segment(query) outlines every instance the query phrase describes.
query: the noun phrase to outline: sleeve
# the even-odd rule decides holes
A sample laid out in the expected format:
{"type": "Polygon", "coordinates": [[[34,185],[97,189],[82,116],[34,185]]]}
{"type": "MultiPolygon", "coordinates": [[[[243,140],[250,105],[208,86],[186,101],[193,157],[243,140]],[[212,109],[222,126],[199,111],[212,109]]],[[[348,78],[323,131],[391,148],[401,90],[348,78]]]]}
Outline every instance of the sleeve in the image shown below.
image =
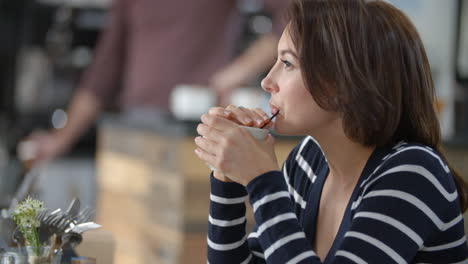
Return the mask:
{"type": "Polygon", "coordinates": [[[91,94],[95,95],[99,102],[103,104],[110,103],[109,100],[113,98],[119,89],[121,84],[123,72],[125,65],[125,58],[126,54],[125,50],[126,42],[126,13],[128,8],[125,0],[114,0],[109,13],[109,19],[106,28],[99,38],[92,63],[85,71],[81,80],[78,90],[90,92],[91,94]]]}
{"type": "Polygon", "coordinates": [[[208,262],[212,264],[217,263],[246,263],[265,263],[265,259],[270,263],[285,263],[300,251],[309,254],[310,244],[305,240],[305,236],[300,227],[296,215],[293,211],[293,206],[282,175],[281,171],[273,171],[258,177],[248,185],[248,190],[262,192],[255,195],[254,199],[266,193],[263,197],[252,204],[257,225],[247,238],[245,230],[246,219],[245,214],[246,210],[245,203],[248,196],[245,187],[239,184],[222,182],[211,176],[211,182],[210,209],[208,235],[208,262]],[[281,245],[288,244],[287,249],[281,245]],[[266,249],[264,245],[270,245],[266,249]],[[268,203],[272,206],[263,205],[268,203]],[[283,250],[275,250],[281,248],[283,250]]]}
{"type": "Polygon", "coordinates": [[[280,37],[287,23],[287,12],[290,0],[264,0],[265,9],[271,13],[273,20],[273,30],[274,34],[280,37]]]}
{"type": "Polygon", "coordinates": [[[246,188],[249,194],[257,227],[255,232],[251,236],[257,238],[263,250],[263,257],[266,263],[303,263],[300,261],[310,261],[306,263],[320,263],[311,248],[310,242],[306,239],[305,234],[294,211],[294,207],[286,183],[283,178],[283,174],[279,171],[264,174],[256,178],[248,184],[246,188]]]}
{"type": "MultiPolygon", "coordinates": [[[[301,247],[295,248],[296,243],[288,244],[292,246],[286,251],[290,255],[302,251],[307,251],[310,247],[300,227],[294,210],[293,201],[282,171],[272,171],[257,177],[245,187],[236,183],[219,181],[211,175],[210,180],[211,184],[210,209],[208,235],[208,263],[265,263],[265,258],[269,259],[269,252],[280,245],[275,245],[269,250],[264,250],[263,246],[279,237],[290,234],[303,238],[301,247]],[[254,227],[254,231],[247,236],[245,231],[246,221],[245,215],[246,211],[245,201],[248,197],[247,189],[251,195],[251,201],[257,225],[254,227]],[[277,222],[280,230],[275,231],[277,222]],[[266,206],[267,202],[272,207],[266,206]],[[263,239],[263,243],[258,242],[263,239]]],[[[306,139],[294,148],[282,168],[291,167],[286,165],[292,165],[299,151],[310,141],[306,139]]],[[[285,259],[289,259],[288,256],[281,256],[275,263],[286,263],[285,259]]]]}
{"type": "Polygon", "coordinates": [[[246,209],[245,202],[247,199],[247,193],[243,185],[232,182],[224,182],[217,180],[211,173],[210,180],[211,189],[210,200],[210,205],[208,229],[208,259],[209,263],[224,263],[228,264],[233,263],[248,263],[252,257],[249,250],[245,229],[246,223],[246,209]]]}

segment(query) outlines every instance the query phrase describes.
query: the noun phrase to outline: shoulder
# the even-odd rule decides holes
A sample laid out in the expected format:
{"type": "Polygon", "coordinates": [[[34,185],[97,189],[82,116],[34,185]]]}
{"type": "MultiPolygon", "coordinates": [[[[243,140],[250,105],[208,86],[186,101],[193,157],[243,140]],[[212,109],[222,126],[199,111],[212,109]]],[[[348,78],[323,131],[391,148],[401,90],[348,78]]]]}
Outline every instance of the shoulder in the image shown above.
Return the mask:
{"type": "Polygon", "coordinates": [[[408,175],[409,172],[426,178],[430,177],[442,184],[451,189],[455,188],[452,175],[447,163],[442,156],[434,149],[424,145],[415,143],[404,143],[404,142],[394,146],[383,159],[371,177],[375,178],[385,174],[396,174],[401,173],[408,175]]]}
{"type": "Polygon", "coordinates": [[[449,209],[454,213],[459,210],[458,201],[458,195],[454,180],[447,163],[437,151],[427,146],[414,143],[401,143],[390,150],[374,171],[360,186],[361,199],[367,197],[392,197],[409,202],[416,206],[422,205],[426,205],[436,211],[449,209]]]}
{"type": "Polygon", "coordinates": [[[383,162],[392,160],[393,164],[397,162],[404,163],[410,162],[437,168],[442,168],[448,172],[449,170],[445,160],[442,158],[441,154],[432,148],[422,144],[401,142],[392,148],[388,155],[384,157],[383,162]],[[432,162],[438,162],[435,164],[432,162]]]}

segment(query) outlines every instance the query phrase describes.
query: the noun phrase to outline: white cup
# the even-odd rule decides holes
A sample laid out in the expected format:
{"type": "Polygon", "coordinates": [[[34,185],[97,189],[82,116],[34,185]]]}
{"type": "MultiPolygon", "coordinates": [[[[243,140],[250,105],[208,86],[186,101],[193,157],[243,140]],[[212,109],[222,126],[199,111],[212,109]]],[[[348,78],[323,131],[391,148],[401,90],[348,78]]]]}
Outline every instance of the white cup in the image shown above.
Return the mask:
{"type": "MultiPolygon", "coordinates": [[[[245,130],[246,130],[257,140],[265,140],[267,137],[269,133],[269,130],[267,129],[263,129],[254,127],[242,126],[245,130]]],[[[208,165],[212,171],[218,170],[215,167],[209,164],[208,165]]]]}
{"type": "Polygon", "coordinates": [[[172,92],[170,96],[170,109],[174,116],[177,120],[195,121],[199,120],[200,116],[205,113],[208,112],[211,107],[215,106],[216,100],[216,96],[215,92],[211,89],[207,87],[194,85],[177,85],[172,92]]]}
{"type": "Polygon", "coordinates": [[[242,126],[245,129],[256,139],[259,140],[265,140],[269,133],[269,130],[267,129],[263,129],[254,127],[242,126]]]}

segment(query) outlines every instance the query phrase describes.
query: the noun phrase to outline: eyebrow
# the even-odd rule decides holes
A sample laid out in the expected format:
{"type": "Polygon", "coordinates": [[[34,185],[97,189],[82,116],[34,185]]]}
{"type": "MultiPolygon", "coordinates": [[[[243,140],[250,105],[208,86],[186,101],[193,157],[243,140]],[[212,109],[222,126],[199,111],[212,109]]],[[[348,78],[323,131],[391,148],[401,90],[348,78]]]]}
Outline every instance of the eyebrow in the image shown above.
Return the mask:
{"type": "Polygon", "coordinates": [[[286,50],[282,50],[280,51],[280,55],[282,55],[282,56],[289,53],[290,54],[296,58],[297,60],[298,56],[294,53],[295,52],[289,49],[284,49],[286,50]]]}

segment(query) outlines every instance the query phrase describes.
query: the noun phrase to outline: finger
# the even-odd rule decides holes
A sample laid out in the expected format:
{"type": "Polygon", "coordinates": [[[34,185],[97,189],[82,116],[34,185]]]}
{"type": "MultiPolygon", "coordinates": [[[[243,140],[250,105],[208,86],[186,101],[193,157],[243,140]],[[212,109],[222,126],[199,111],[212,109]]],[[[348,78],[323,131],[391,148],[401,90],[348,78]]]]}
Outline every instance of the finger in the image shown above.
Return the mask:
{"type": "Polygon", "coordinates": [[[226,118],[229,118],[232,114],[231,112],[222,107],[213,107],[207,112],[211,115],[214,115],[226,118]]]}
{"type": "Polygon", "coordinates": [[[245,108],[233,106],[234,105],[229,105],[226,109],[233,113],[232,117],[235,117],[235,121],[239,121],[235,123],[237,123],[242,125],[251,126],[254,124],[254,120],[250,117],[247,111],[245,111],[245,108]]]}
{"type": "Polygon", "coordinates": [[[256,127],[260,127],[264,125],[269,119],[268,115],[263,111],[260,108],[250,109],[242,107],[238,107],[241,111],[247,115],[251,119],[255,122],[252,123],[247,125],[251,125],[256,127]]]}
{"type": "MultiPolygon", "coordinates": [[[[202,115],[201,120],[203,124],[208,126],[217,130],[221,133],[223,131],[231,128],[238,125],[234,123],[234,122],[224,118],[216,116],[216,115],[215,115],[206,114],[202,115]]],[[[203,126],[200,128],[205,129],[203,126]]],[[[219,136],[219,135],[220,134],[216,135],[219,136]]]]}
{"type": "Polygon", "coordinates": [[[265,113],[262,109],[258,108],[254,108],[256,109],[252,109],[262,118],[262,120],[266,121],[269,120],[270,117],[269,117],[267,113],[265,113]]]}
{"type": "Polygon", "coordinates": [[[205,124],[201,123],[196,128],[198,134],[203,137],[211,140],[217,142],[217,137],[218,139],[221,135],[221,132],[218,130],[205,124]]]}
{"type": "Polygon", "coordinates": [[[255,120],[255,125],[258,127],[260,127],[266,123],[269,119],[268,115],[259,108],[254,108],[256,109],[250,109],[251,115],[255,120]]]}
{"type": "Polygon", "coordinates": [[[201,149],[197,148],[196,150],[195,148],[195,153],[198,157],[199,158],[209,164],[215,167],[214,165],[216,160],[216,157],[214,155],[210,154],[205,151],[201,149]]]}
{"type": "Polygon", "coordinates": [[[256,108],[254,109],[257,114],[261,116],[262,120],[262,123],[258,126],[265,129],[267,129],[273,126],[273,122],[271,122],[270,118],[263,110],[259,108],[256,108]]]}
{"type": "Polygon", "coordinates": [[[210,140],[200,136],[195,138],[195,142],[199,149],[200,149],[214,156],[216,156],[217,150],[216,146],[220,145],[211,140],[210,140]]]}
{"type": "MultiPolygon", "coordinates": [[[[274,126],[274,121],[269,121],[269,123],[268,123],[262,128],[264,129],[268,129],[274,126]]],[[[268,120],[266,121],[268,122],[268,120]]]]}
{"type": "Polygon", "coordinates": [[[243,125],[243,123],[238,120],[238,119],[233,112],[222,107],[214,107],[209,110],[208,114],[226,118],[227,119],[232,121],[237,124],[243,125]]]}

